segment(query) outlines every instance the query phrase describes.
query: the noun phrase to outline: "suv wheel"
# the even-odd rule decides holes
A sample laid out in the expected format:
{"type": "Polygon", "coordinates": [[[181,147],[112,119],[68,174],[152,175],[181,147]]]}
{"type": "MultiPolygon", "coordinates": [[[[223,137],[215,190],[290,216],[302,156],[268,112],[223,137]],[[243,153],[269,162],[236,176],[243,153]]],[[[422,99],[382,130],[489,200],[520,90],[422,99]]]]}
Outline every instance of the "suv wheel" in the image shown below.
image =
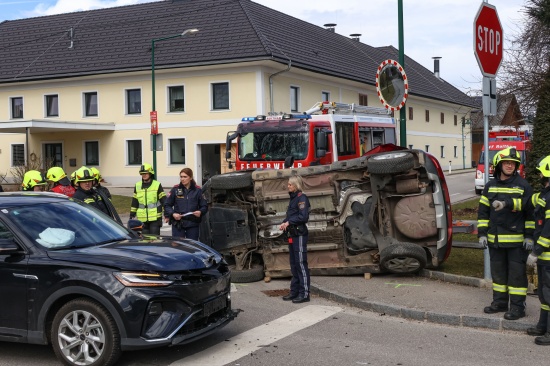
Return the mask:
{"type": "Polygon", "coordinates": [[[248,187],[252,186],[252,171],[246,171],[244,172],[234,172],[212,176],[210,179],[210,187],[213,189],[239,189],[248,187]]]}
{"type": "Polygon", "coordinates": [[[51,339],[53,348],[56,355],[65,365],[98,365],[105,366],[114,364],[121,354],[120,335],[114,320],[104,308],[94,301],[82,297],[71,301],[64,305],[56,314],[53,321],[51,331],[51,339]]]}
{"type": "Polygon", "coordinates": [[[367,164],[369,171],[374,174],[390,174],[404,172],[409,170],[414,167],[414,156],[407,152],[392,152],[390,153],[374,155],[368,159],[367,164]]]}
{"type": "Polygon", "coordinates": [[[245,283],[256,282],[264,279],[264,269],[263,265],[259,264],[252,264],[251,268],[240,270],[236,270],[234,265],[229,266],[231,274],[231,281],[234,283],[245,283]]]}
{"type": "Polygon", "coordinates": [[[418,245],[410,243],[396,243],[384,248],[380,253],[380,263],[383,268],[392,273],[403,274],[417,273],[426,266],[427,260],[427,256],[425,250],[418,245]]]}

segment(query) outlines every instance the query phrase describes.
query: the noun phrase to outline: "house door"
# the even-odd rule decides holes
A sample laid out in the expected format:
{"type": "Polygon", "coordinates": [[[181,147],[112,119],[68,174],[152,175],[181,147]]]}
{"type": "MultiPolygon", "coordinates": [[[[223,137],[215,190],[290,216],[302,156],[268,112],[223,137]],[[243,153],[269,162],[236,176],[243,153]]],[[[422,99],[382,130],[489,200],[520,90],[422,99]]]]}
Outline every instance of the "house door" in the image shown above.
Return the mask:
{"type": "Polygon", "coordinates": [[[221,170],[220,144],[199,144],[200,164],[198,167],[200,170],[199,174],[195,173],[195,180],[201,185],[205,183],[212,175],[220,174],[221,170]]]}
{"type": "Polygon", "coordinates": [[[63,158],[62,143],[48,143],[44,145],[45,153],[45,163],[51,166],[56,166],[63,167],[63,158]]]}

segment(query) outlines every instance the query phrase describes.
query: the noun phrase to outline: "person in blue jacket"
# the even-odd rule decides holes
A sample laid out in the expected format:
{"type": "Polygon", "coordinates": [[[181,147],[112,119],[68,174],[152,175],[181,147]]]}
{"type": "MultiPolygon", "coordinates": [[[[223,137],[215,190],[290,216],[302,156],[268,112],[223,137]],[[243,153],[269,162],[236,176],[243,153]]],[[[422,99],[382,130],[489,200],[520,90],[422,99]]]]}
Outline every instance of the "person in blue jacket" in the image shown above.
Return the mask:
{"type": "Polygon", "coordinates": [[[284,221],[280,226],[281,230],[286,231],[289,238],[289,246],[290,264],[292,276],[290,287],[290,294],[283,296],[283,300],[295,303],[301,303],[310,301],[310,276],[307,258],[307,250],[308,230],[306,224],[309,218],[310,203],[307,197],[302,191],[303,187],[303,183],[300,176],[291,176],[288,182],[288,189],[290,197],[290,201],[284,221]]]}
{"type": "Polygon", "coordinates": [[[193,178],[193,171],[189,168],[183,168],[180,172],[180,183],[172,188],[165,201],[164,208],[165,221],[171,223],[172,227],[172,236],[181,237],[197,240],[199,239],[199,227],[201,219],[207,212],[207,203],[203,196],[201,188],[196,183],[193,178]]]}

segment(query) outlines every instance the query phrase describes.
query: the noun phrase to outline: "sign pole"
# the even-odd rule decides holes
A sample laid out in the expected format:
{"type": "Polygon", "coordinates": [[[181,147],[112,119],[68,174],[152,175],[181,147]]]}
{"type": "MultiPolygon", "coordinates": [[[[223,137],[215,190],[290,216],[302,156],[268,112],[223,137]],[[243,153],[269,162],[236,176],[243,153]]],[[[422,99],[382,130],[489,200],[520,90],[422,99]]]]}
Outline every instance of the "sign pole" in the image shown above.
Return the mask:
{"type": "MultiPolygon", "coordinates": [[[[404,39],[403,22],[403,0],[398,0],[398,17],[399,39],[399,62],[403,69],[405,69],[404,39]]],[[[406,120],[406,108],[404,104],[400,109],[400,146],[407,148],[407,143],[406,120]]]]}

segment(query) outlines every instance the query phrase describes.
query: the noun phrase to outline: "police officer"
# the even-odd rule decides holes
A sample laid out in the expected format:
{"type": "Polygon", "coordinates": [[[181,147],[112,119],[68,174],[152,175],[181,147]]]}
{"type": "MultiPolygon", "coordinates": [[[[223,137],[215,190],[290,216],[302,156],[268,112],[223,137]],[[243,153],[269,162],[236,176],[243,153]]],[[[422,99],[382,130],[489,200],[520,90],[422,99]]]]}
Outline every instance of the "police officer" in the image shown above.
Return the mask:
{"type": "Polygon", "coordinates": [[[536,193],[532,196],[531,203],[534,208],[535,223],[536,223],[534,238],[536,242],[534,246],[533,253],[529,256],[530,260],[534,255],[537,265],[537,271],[539,283],[538,288],[538,294],[541,305],[539,320],[535,326],[527,329],[527,334],[536,336],[535,343],[539,345],[550,345],[550,325],[548,320],[550,309],[550,155],[539,161],[536,168],[539,172],[543,188],[541,192],[536,193]]]}
{"type": "Polygon", "coordinates": [[[485,247],[489,246],[491,273],[493,281],[493,300],[490,306],[484,307],[484,312],[490,314],[505,311],[504,318],[508,320],[516,320],[525,316],[525,302],[528,284],[526,272],[526,261],[529,253],[533,247],[534,218],[532,210],[527,208],[532,194],[532,188],[517,172],[520,162],[520,156],[515,148],[507,148],[498,152],[493,158],[494,178],[486,184],[479,203],[478,216],[478,231],[479,243],[485,247]]]}
{"type": "Polygon", "coordinates": [[[292,277],[290,287],[290,294],[283,296],[283,300],[295,303],[301,303],[310,301],[310,276],[307,259],[307,250],[308,230],[306,224],[309,218],[310,203],[306,195],[302,192],[303,184],[301,177],[297,176],[290,177],[287,185],[290,197],[290,201],[284,221],[279,228],[288,233],[289,239],[289,255],[292,277]]]}
{"type": "Polygon", "coordinates": [[[44,191],[47,184],[46,180],[41,172],[36,170],[28,170],[24,175],[22,185],[22,191],[44,191]]]}
{"type": "Polygon", "coordinates": [[[65,195],[72,198],[76,190],[72,185],[69,179],[62,168],[57,166],[55,167],[51,167],[47,172],[46,176],[47,180],[53,183],[53,187],[49,191],[65,195]]]}
{"type": "Polygon", "coordinates": [[[75,183],[77,187],[76,191],[73,198],[78,199],[90,205],[103,212],[107,215],[112,216],[107,203],[104,200],[101,195],[97,194],[93,187],[93,182],[95,178],[92,170],[84,166],[83,166],[75,172],[75,183]]]}
{"type": "Polygon", "coordinates": [[[183,168],[180,172],[180,183],[172,188],[168,195],[164,205],[165,217],[165,221],[171,223],[172,227],[172,236],[189,238],[197,241],[199,237],[199,226],[201,219],[207,212],[207,203],[203,196],[201,188],[197,186],[193,178],[193,171],[189,168],[183,168]]]}
{"type": "Polygon", "coordinates": [[[144,223],[142,233],[149,234],[160,235],[160,229],[162,226],[162,212],[164,204],[166,200],[166,195],[160,182],[154,179],[155,172],[150,164],[144,163],[138,172],[141,176],[141,181],[136,183],[134,188],[134,192],[131,204],[130,215],[130,219],[136,218],[144,223]]]}

